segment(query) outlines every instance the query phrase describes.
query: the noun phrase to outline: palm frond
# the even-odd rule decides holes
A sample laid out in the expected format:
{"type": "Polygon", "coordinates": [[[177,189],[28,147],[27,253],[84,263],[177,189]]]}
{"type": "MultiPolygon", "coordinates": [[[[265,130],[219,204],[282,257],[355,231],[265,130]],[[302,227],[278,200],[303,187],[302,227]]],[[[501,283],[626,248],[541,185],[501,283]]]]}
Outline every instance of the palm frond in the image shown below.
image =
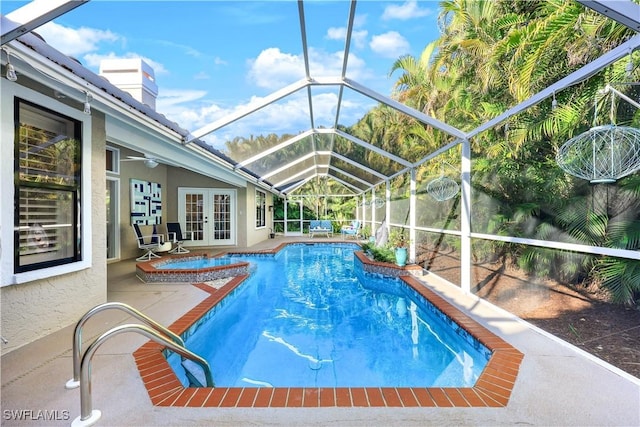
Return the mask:
{"type": "Polygon", "coordinates": [[[606,257],[600,262],[596,268],[598,274],[602,280],[602,286],[610,291],[611,297],[614,302],[635,305],[635,300],[640,293],[640,261],[636,260],[622,259],[610,257],[606,257]]]}

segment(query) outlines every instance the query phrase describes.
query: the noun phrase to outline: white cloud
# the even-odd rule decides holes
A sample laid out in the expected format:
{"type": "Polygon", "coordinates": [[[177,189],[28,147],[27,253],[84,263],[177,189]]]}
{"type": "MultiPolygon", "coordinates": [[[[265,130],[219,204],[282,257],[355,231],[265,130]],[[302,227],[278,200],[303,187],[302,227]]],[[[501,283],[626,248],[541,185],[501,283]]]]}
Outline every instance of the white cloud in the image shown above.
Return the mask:
{"type": "MultiPolygon", "coordinates": [[[[202,139],[218,149],[223,149],[225,142],[238,136],[247,137],[274,133],[278,135],[289,134],[295,135],[310,128],[311,124],[308,112],[308,101],[305,94],[296,93],[280,101],[252,113],[248,116],[218,130],[202,139]]],[[[336,92],[326,92],[313,95],[313,106],[315,125],[319,126],[330,127],[334,125],[338,98],[336,92]]],[[[373,102],[366,103],[368,99],[362,99],[363,103],[342,99],[340,124],[352,125],[366,113],[372,106],[373,102]]],[[[226,111],[229,113],[248,108],[253,104],[261,103],[263,98],[253,97],[248,104],[238,107],[233,111],[226,111]]]]}
{"type": "Polygon", "coordinates": [[[110,43],[119,42],[123,41],[122,37],[110,31],[83,27],[76,29],[65,27],[53,22],[50,22],[38,28],[37,32],[53,47],[65,54],[83,60],[86,67],[91,68],[97,71],[102,59],[135,58],[141,58],[153,68],[156,75],[169,73],[162,63],[160,63],[142,55],[132,52],[128,52],[124,54],[118,55],[112,52],[106,54],[102,53],[94,53],[100,49],[100,44],[105,42],[110,43]]]}
{"type": "Polygon", "coordinates": [[[102,42],[108,42],[112,43],[121,40],[121,37],[111,31],[82,27],[78,29],[73,29],[59,25],[53,22],[49,22],[36,30],[49,44],[65,54],[71,56],[78,56],[98,50],[98,45],[102,42]]]}
{"type": "Polygon", "coordinates": [[[431,9],[427,8],[420,8],[416,0],[410,0],[401,5],[392,4],[386,7],[381,18],[384,20],[390,20],[394,19],[405,20],[421,17],[428,16],[433,13],[431,9]]]}
{"type": "MultiPolygon", "coordinates": [[[[264,49],[254,60],[249,61],[248,79],[257,86],[265,89],[276,90],[304,78],[304,61],[302,55],[296,55],[282,52],[277,48],[264,49]]],[[[309,48],[309,66],[312,77],[335,77],[340,75],[343,63],[343,54],[342,50],[335,52],[327,52],[319,49],[309,48]]],[[[348,66],[350,79],[363,80],[371,74],[363,60],[354,54],[350,52],[348,66]]]]}
{"type": "MultiPolygon", "coordinates": [[[[274,133],[278,134],[291,133],[295,134],[310,127],[306,91],[301,91],[257,111],[245,119],[239,120],[203,138],[221,149],[224,142],[235,137],[274,133]]],[[[87,67],[97,71],[102,59],[141,58],[153,68],[156,75],[169,73],[167,68],[161,63],[134,52],[119,53],[111,44],[124,42],[123,38],[112,32],[88,28],[72,29],[49,22],[40,33],[51,45],[66,54],[79,57],[87,67]]],[[[230,107],[209,98],[207,90],[176,89],[161,87],[156,104],[157,111],[186,129],[193,131],[263,101],[262,97],[254,97],[244,104],[230,107]]],[[[251,83],[270,92],[279,89],[304,77],[304,63],[302,55],[284,52],[277,48],[269,48],[262,51],[249,65],[248,77],[251,83]]],[[[343,63],[343,49],[332,52],[309,48],[311,75],[317,77],[335,77],[340,75],[343,63]]],[[[337,88],[314,88],[313,93],[316,125],[332,126],[335,120],[337,97],[337,88]]],[[[348,76],[360,82],[373,74],[361,57],[350,53],[348,76]]],[[[346,122],[348,116],[361,117],[365,110],[357,103],[351,103],[343,100],[340,123],[351,124],[346,122]]],[[[334,27],[327,32],[327,37],[344,40],[346,30],[334,27]]],[[[353,43],[363,45],[368,33],[363,30],[352,33],[353,43]]],[[[195,79],[211,78],[207,72],[201,71],[193,75],[195,79]]],[[[213,64],[223,66],[229,64],[220,57],[214,57],[213,64]]],[[[197,51],[184,48],[183,53],[196,56],[197,51]]]]}
{"type": "Polygon", "coordinates": [[[195,101],[204,97],[208,92],[199,90],[172,89],[166,89],[161,92],[158,97],[157,102],[158,107],[157,110],[166,114],[172,107],[181,104],[195,101]]]}
{"type": "Polygon", "coordinates": [[[364,30],[357,30],[352,32],[352,41],[357,48],[364,48],[366,44],[366,42],[368,35],[368,31],[364,30]]]}
{"type": "MultiPolygon", "coordinates": [[[[365,47],[368,34],[368,31],[364,30],[353,30],[351,36],[351,40],[354,46],[360,49],[365,47]]],[[[346,38],[346,27],[332,27],[327,30],[326,38],[330,40],[335,40],[344,41],[346,38]]]]}
{"type": "Polygon", "coordinates": [[[194,131],[226,116],[233,112],[233,110],[223,108],[211,101],[205,100],[207,93],[206,91],[182,89],[163,89],[159,94],[156,104],[156,109],[159,113],[164,115],[170,120],[179,124],[179,126],[190,131],[194,131]]]}
{"type": "Polygon", "coordinates": [[[205,71],[201,71],[197,73],[193,76],[194,80],[210,80],[211,76],[207,73],[205,71]]]}
{"type": "MultiPolygon", "coordinates": [[[[265,135],[272,133],[280,135],[286,133],[295,134],[310,127],[311,123],[309,117],[306,91],[302,91],[290,95],[218,130],[202,138],[216,148],[223,149],[224,142],[238,136],[265,135]]],[[[231,108],[222,107],[215,101],[205,100],[206,94],[198,91],[163,90],[157,102],[158,111],[187,129],[193,131],[235,113],[244,112],[264,102],[264,97],[254,96],[245,103],[231,108]]],[[[304,77],[304,64],[302,56],[283,52],[276,48],[270,48],[261,52],[255,60],[249,62],[250,67],[248,78],[257,86],[272,91],[277,90],[304,77]]],[[[337,104],[337,87],[331,88],[315,89],[313,93],[313,104],[316,126],[333,126],[337,104]]],[[[312,76],[333,77],[340,75],[342,64],[342,51],[331,53],[316,49],[309,49],[312,76]]],[[[372,106],[342,100],[341,123],[349,125],[361,117],[372,106]]],[[[349,77],[358,80],[371,76],[371,71],[366,68],[364,61],[351,53],[349,63],[349,77]]]]}
{"type": "Polygon", "coordinates": [[[269,89],[277,89],[292,83],[300,79],[304,76],[304,64],[301,56],[291,54],[282,52],[279,48],[269,48],[262,51],[255,59],[248,61],[250,68],[248,75],[249,80],[258,87],[269,89]]]}
{"type": "Polygon", "coordinates": [[[410,52],[410,47],[408,41],[396,31],[389,31],[389,32],[371,37],[370,48],[377,54],[387,58],[397,58],[410,52]]]}
{"type": "MultiPolygon", "coordinates": [[[[307,100],[304,96],[291,95],[283,100],[253,112],[248,116],[221,128],[201,138],[217,149],[224,149],[224,143],[239,136],[247,138],[258,135],[266,135],[273,133],[280,135],[287,133],[297,134],[301,130],[308,129],[310,125],[307,100]]],[[[194,109],[185,109],[179,112],[174,109],[175,113],[167,116],[176,121],[189,130],[193,131],[228,116],[248,109],[263,102],[263,97],[252,97],[248,103],[236,106],[231,109],[224,109],[213,103],[194,109]]]]}
{"type": "MultiPolygon", "coordinates": [[[[223,149],[225,142],[239,136],[248,138],[252,135],[285,134],[295,134],[310,128],[311,124],[309,117],[306,92],[298,92],[256,111],[245,117],[219,129],[212,133],[201,138],[217,149],[223,149]]],[[[248,111],[254,106],[260,105],[265,100],[261,97],[252,97],[247,103],[229,108],[223,108],[214,102],[205,100],[206,91],[165,90],[157,101],[157,110],[186,129],[194,131],[230,115],[248,111]]],[[[314,118],[316,126],[330,126],[334,125],[337,102],[337,92],[326,89],[322,92],[316,92],[313,97],[314,118]]],[[[363,99],[362,102],[344,99],[342,103],[340,124],[351,125],[372,106],[366,103],[367,99],[363,99]]]]}
{"type": "Polygon", "coordinates": [[[346,27],[331,27],[327,30],[327,34],[326,38],[330,39],[331,40],[344,40],[346,36],[346,27]]]}
{"type": "Polygon", "coordinates": [[[366,25],[367,20],[369,15],[365,14],[356,14],[355,18],[354,19],[354,28],[361,28],[366,25]]]}

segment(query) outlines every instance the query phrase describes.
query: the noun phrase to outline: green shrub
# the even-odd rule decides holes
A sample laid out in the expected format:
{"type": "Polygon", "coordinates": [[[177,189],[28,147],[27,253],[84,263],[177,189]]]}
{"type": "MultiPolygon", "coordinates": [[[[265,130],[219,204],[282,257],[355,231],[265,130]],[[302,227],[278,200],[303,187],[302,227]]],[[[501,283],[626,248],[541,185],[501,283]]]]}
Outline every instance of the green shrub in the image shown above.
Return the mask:
{"type": "Polygon", "coordinates": [[[394,249],[388,246],[380,247],[371,242],[366,242],[361,245],[363,251],[371,257],[375,261],[389,263],[395,263],[395,254],[394,249]]]}

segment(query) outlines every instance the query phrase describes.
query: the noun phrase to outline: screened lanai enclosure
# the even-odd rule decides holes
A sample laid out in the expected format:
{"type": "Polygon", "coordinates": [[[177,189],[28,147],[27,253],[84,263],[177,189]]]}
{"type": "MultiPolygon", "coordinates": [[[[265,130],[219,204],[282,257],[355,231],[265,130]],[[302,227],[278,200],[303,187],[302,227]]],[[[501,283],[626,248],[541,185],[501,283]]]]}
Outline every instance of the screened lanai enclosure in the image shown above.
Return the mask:
{"type": "Polygon", "coordinates": [[[389,97],[371,90],[350,78],[349,52],[358,4],[345,2],[346,40],[341,76],[325,77],[308,60],[307,38],[313,18],[305,16],[305,3],[298,2],[305,77],[282,88],[255,107],[192,132],[198,138],[224,131],[234,136],[221,150],[280,194],[274,231],[303,234],[310,219],[332,219],[335,230],[355,216],[362,225],[360,237],[368,238],[384,223],[392,234],[402,233],[410,244],[409,259],[474,293],[490,282],[481,270],[488,264],[514,267],[534,281],[550,279],[564,283],[598,285],[609,291],[616,302],[634,304],[640,296],[640,114],[639,53],[640,7],[637,2],[565,1],[478,2],[454,1],[440,3],[441,36],[418,57],[400,57],[389,68],[397,83],[389,97]],[[250,137],[234,133],[233,128],[262,114],[278,114],[280,101],[300,92],[308,99],[309,129],[286,132],[269,131],[250,137]],[[354,100],[371,102],[372,110],[349,126],[345,105],[354,100]],[[333,117],[317,115],[328,95],[336,100],[333,117]]]}
{"type": "Polygon", "coordinates": [[[565,283],[599,285],[610,292],[614,301],[631,304],[640,300],[640,33],[640,4],[636,1],[475,1],[453,0],[438,3],[440,38],[426,45],[420,56],[404,56],[389,62],[389,74],[395,83],[391,93],[381,93],[358,82],[357,58],[352,54],[358,14],[375,2],[342,1],[345,45],[339,57],[339,75],[325,75],[326,65],[313,60],[312,43],[323,38],[321,2],[281,2],[278,7],[297,9],[298,22],[276,28],[280,36],[299,39],[303,62],[286,65],[296,68],[288,81],[279,82],[280,88],[246,107],[190,132],[182,144],[206,156],[213,153],[255,179],[257,185],[277,196],[273,232],[305,235],[311,219],[332,219],[335,231],[355,218],[361,222],[360,237],[366,238],[384,224],[391,234],[403,234],[409,243],[409,259],[473,293],[489,283],[480,272],[486,264],[509,266],[529,275],[531,281],[551,279],[565,283]],[[259,134],[246,134],[247,124],[268,123],[264,118],[289,114],[290,98],[302,99],[308,122],[305,128],[292,129],[264,126],[259,134]],[[371,105],[366,115],[353,116],[352,104],[371,105]]]}

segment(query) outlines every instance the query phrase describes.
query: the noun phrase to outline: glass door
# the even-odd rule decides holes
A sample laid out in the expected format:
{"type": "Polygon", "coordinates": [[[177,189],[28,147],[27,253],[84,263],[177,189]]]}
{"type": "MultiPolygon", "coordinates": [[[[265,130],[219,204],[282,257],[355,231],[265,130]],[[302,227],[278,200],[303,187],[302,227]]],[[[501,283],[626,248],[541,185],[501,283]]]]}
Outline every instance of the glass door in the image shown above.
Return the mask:
{"type": "Polygon", "coordinates": [[[230,194],[220,193],[211,193],[212,207],[212,215],[213,237],[216,244],[233,244],[233,232],[232,225],[233,223],[231,198],[230,194]]]}
{"type": "Polygon", "coordinates": [[[179,206],[178,218],[184,232],[191,232],[194,239],[185,241],[184,246],[203,246],[236,245],[236,220],[235,216],[236,208],[236,190],[230,190],[203,188],[178,188],[179,206]]]}
{"type": "Polygon", "coordinates": [[[179,196],[180,204],[180,208],[183,212],[179,213],[179,221],[183,230],[187,235],[191,233],[191,241],[185,243],[185,247],[192,243],[195,245],[205,245],[205,226],[208,220],[204,213],[204,204],[205,192],[193,189],[195,190],[185,192],[179,196]]]}

